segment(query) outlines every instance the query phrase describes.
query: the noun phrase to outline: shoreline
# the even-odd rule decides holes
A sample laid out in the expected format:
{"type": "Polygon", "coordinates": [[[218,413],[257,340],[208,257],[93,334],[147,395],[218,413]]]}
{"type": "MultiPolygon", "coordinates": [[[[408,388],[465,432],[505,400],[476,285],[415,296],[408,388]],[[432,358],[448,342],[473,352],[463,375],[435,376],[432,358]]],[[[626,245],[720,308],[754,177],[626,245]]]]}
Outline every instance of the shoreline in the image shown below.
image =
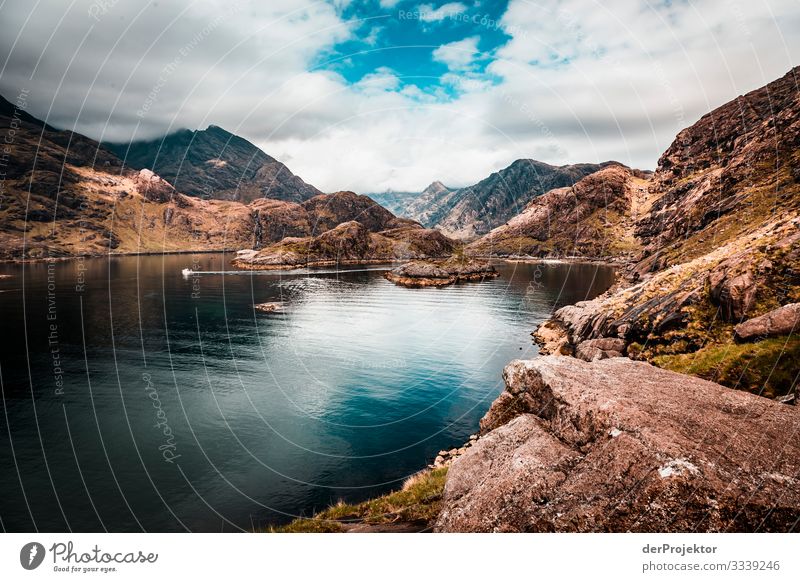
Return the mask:
{"type": "Polygon", "coordinates": [[[78,260],[111,258],[143,256],[172,255],[213,254],[235,253],[239,251],[235,249],[205,249],[203,250],[152,251],[138,252],[130,252],[99,254],[83,254],[54,257],[43,257],[19,259],[0,259],[0,265],[27,264],[53,262],[57,261],[62,262],[78,260]]]}
{"type": "MultiPolygon", "coordinates": [[[[0,258],[1,265],[50,262],[124,257],[170,255],[215,254],[237,253],[242,249],[232,248],[222,248],[220,249],[149,251],[137,252],[127,252],[96,254],[81,254],[53,257],[19,258],[0,258]]],[[[481,255],[468,255],[474,259],[510,263],[533,264],[596,264],[618,267],[634,263],[633,260],[623,259],[567,256],[569,257],[536,257],[481,255]]],[[[356,259],[315,261],[307,263],[297,263],[293,264],[285,263],[261,266],[235,265],[241,270],[286,270],[300,268],[307,268],[326,267],[339,265],[400,264],[415,259],[385,259],[356,259]]],[[[445,255],[435,257],[427,257],[421,260],[433,260],[447,258],[445,255]]]]}
{"type": "Polygon", "coordinates": [[[402,264],[404,260],[378,259],[354,259],[337,261],[333,260],[317,261],[306,263],[296,263],[290,264],[286,263],[270,265],[256,266],[240,262],[235,259],[231,262],[231,266],[244,271],[283,271],[299,269],[320,268],[342,266],[375,265],[393,265],[402,264]]]}
{"type": "Polygon", "coordinates": [[[605,265],[616,268],[630,264],[634,264],[636,261],[625,259],[603,258],[581,257],[522,257],[510,256],[506,257],[494,255],[470,255],[472,258],[491,261],[501,261],[507,263],[536,264],[566,265],[577,264],[605,265]]]}

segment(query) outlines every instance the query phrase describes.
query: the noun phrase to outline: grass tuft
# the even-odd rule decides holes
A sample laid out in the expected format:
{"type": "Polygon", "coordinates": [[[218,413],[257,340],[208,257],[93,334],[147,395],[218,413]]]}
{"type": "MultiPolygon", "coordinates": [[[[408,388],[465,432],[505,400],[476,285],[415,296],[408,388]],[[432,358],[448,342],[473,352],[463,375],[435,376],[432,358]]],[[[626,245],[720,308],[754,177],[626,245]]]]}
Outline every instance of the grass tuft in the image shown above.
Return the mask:
{"type": "Polygon", "coordinates": [[[402,489],[368,501],[353,505],[340,502],[310,518],[300,518],[286,525],[272,528],[268,531],[279,533],[325,533],[346,531],[344,525],[361,523],[376,525],[397,523],[430,524],[439,513],[448,468],[444,467],[420,472],[410,477],[404,484],[402,489]]]}

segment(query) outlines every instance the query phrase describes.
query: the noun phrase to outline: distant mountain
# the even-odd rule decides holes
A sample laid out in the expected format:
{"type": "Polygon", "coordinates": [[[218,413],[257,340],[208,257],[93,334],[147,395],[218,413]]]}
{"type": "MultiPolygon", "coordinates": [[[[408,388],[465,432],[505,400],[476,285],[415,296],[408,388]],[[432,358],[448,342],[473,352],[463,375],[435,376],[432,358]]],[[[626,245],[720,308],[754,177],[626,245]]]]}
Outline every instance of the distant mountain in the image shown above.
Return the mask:
{"type": "Polygon", "coordinates": [[[269,198],[286,201],[302,202],[322,193],[295,175],[282,163],[269,156],[252,143],[219,127],[212,125],[205,130],[194,131],[185,129],[155,140],[104,145],[125,161],[126,165],[136,169],[150,169],[170,182],[179,191],[195,197],[239,201],[247,203],[260,198],[269,198]]]}
{"type": "Polygon", "coordinates": [[[448,208],[447,204],[455,190],[449,188],[439,181],[434,181],[414,199],[410,201],[406,206],[404,216],[414,219],[427,226],[432,227],[436,226],[438,220],[444,209],[448,208]]]}
{"type": "Polygon", "coordinates": [[[633,170],[621,165],[611,165],[583,178],[572,186],[554,189],[533,199],[523,211],[508,222],[468,245],[467,253],[485,256],[583,257],[598,258],[632,258],[642,250],[641,243],[635,236],[635,220],[647,200],[649,173],[633,170]]]}
{"type": "Polygon", "coordinates": [[[369,193],[364,194],[382,206],[398,216],[406,216],[406,209],[421,193],[414,191],[397,191],[387,190],[389,191],[369,193]]]}
{"type": "Polygon", "coordinates": [[[504,223],[523,210],[528,203],[536,197],[554,188],[570,186],[582,178],[612,163],[554,166],[531,159],[520,159],[476,184],[456,190],[449,189],[439,182],[433,182],[407,209],[406,216],[419,221],[425,226],[438,228],[450,236],[466,239],[473,239],[504,223]]]}

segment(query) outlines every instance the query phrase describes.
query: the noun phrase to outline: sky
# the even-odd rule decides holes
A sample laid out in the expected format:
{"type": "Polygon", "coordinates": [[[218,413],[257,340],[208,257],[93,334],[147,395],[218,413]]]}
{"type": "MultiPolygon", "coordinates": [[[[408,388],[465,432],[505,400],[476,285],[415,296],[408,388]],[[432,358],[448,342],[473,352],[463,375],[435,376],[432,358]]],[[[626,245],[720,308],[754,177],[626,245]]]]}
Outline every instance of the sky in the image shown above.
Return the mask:
{"type": "Polygon", "coordinates": [[[800,62],[800,3],[796,0],[519,0],[464,2],[405,0],[268,0],[160,0],[150,3],[127,0],[6,0],[0,4],[0,93],[12,102],[24,90],[30,113],[58,127],[72,129],[101,141],[121,141],[159,137],[182,128],[203,129],[212,123],[247,138],[322,191],[353,190],[357,192],[420,191],[436,179],[452,187],[469,185],[523,157],[559,164],[612,160],[650,170],[678,132],[715,107],[778,78],[800,62]]]}

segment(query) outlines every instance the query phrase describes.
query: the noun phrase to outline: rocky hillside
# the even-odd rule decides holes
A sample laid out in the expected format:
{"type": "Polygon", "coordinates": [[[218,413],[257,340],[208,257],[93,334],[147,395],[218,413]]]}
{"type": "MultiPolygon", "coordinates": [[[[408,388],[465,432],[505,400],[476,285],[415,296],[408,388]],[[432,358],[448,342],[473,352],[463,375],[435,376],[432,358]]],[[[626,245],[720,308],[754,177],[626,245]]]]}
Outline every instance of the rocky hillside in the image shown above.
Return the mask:
{"type": "Polygon", "coordinates": [[[506,388],[481,422],[482,436],[450,465],[435,530],[445,532],[790,532],[800,517],[800,441],[793,437],[800,427],[800,409],[620,357],[590,363],[563,357],[545,357],[530,361],[512,361],[504,371],[506,388]]]}
{"type": "Polygon", "coordinates": [[[234,263],[237,268],[256,270],[281,269],[299,267],[386,262],[400,260],[449,256],[456,248],[456,242],[434,229],[425,229],[416,224],[406,225],[375,232],[357,220],[342,223],[318,236],[288,237],[259,249],[240,251],[234,263]]]}
{"type": "Polygon", "coordinates": [[[168,183],[151,172],[124,169],[121,161],[94,141],[79,134],[55,129],[32,117],[5,100],[0,101],[0,135],[7,145],[0,216],[0,259],[39,258],[116,253],[204,250],[235,248],[251,244],[253,230],[250,211],[241,204],[218,201],[204,201],[181,195],[168,183]]]}
{"type": "Polygon", "coordinates": [[[641,250],[641,244],[634,232],[636,221],[646,207],[648,199],[648,175],[640,171],[632,170],[621,165],[611,165],[579,180],[572,186],[555,189],[533,199],[523,211],[508,222],[467,246],[467,253],[484,256],[580,257],[603,258],[634,258],[641,250]]]}
{"type": "Polygon", "coordinates": [[[651,211],[637,226],[637,235],[645,244],[649,260],[640,265],[640,271],[646,268],[653,270],[699,257],[727,242],[753,233],[770,222],[799,213],[800,199],[800,68],[795,68],[780,79],[736,99],[703,116],[698,122],[681,132],[659,161],[652,188],[658,197],[651,211]]]}
{"type": "Polygon", "coordinates": [[[321,234],[345,222],[357,221],[369,231],[374,232],[407,227],[419,227],[420,225],[410,220],[398,218],[368,197],[350,192],[344,191],[331,194],[321,194],[300,204],[270,199],[257,200],[249,205],[252,211],[255,228],[252,248],[258,249],[268,244],[281,241],[284,237],[307,237],[321,234]]]}
{"type": "Polygon", "coordinates": [[[177,190],[188,195],[207,199],[234,200],[247,203],[262,198],[299,202],[307,200],[322,193],[292,173],[285,165],[266,154],[252,143],[219,127],[212,125],[204,130],[182,130],[155,140],[134,142],[129,144],[109,144],[105,146],[118,155],[129,166],[135,169],[150,169],[174,185],[177,190]]]}
{"type": "Polygon", "coordinates": [[[734,332],[736,325],[800,301],[800,152],[800,96],[797,68],[775,82],[725,104],[682,132],[661,159],[650,187],[650,208],[634,225],[636,239],[643,249],[637,260],[629,265],[627,273],[613,289],[597,299],[562,308],[538,333],[546,351],[575,352],[585,341],[608,338],[620,341],[619,352],[674,370],[683,371],[730,386],[789,401],[796,397],[798,379],[796,362],[800,360],[799,328],[775,326],[746,338],[734,332]]]}
{"type": "Polygon", "coordinates": [[[456,190],[449,190],[437,181],[426,189],[415,203],[408,207],[406,216],[414,219],[429,227],[436,227],[452,237],[470,240],[487,233],[492,229],[505,223],[521,211],[536,197],[555,188],[570,186],[582,178],[602,168],[608,164],[579,164],[556,167],[536,160],[521,159],[474,185],[456,190]]]}
{"type": "Polygon", "coordinates": [[[57,130],[27,114],[4,99],[0,103],[0,137],[10,142],[3,158],[4,179],[0,209],[0,259],[42,258],[121,253],[261,249],[289,237],[320,237],[320,241],[336,239],[334,247],[359,246],[361,229],[374,235],[372,255],[389,258],[408,256],[438,256],[452,250],[453,243],[441,234],[429,232],[413,221],[400,219],[370,199],[350,192],[315,195],[301,203],[260,198],[248,205],[237,201],[207,200],[182,194],[168,181],[149,170],[133,170],[95,141],[79,134],[57,130]],[[343,228],[322,238],[325,233],[351,221],[361,225],[354,229],[343,228]],[[355,237],[352,241],[345,240],[348,233],[355,237]]]}

